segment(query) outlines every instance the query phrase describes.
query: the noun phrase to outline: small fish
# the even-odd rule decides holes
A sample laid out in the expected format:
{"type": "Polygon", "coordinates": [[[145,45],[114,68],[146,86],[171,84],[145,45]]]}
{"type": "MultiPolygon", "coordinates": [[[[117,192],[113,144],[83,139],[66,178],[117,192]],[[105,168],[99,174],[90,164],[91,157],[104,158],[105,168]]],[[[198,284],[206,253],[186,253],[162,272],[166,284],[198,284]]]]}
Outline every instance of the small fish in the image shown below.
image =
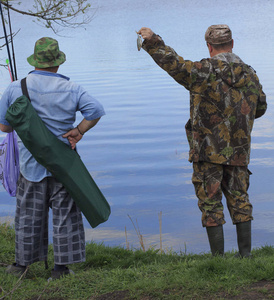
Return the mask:
{"type": "Polygon", "coordinates": [[[138,37],[137,38],[137,47],[138,51],[140,51],[142,47],[142,40],[141,35],[138,34],[136,30],[136,32],[138,37]]]}

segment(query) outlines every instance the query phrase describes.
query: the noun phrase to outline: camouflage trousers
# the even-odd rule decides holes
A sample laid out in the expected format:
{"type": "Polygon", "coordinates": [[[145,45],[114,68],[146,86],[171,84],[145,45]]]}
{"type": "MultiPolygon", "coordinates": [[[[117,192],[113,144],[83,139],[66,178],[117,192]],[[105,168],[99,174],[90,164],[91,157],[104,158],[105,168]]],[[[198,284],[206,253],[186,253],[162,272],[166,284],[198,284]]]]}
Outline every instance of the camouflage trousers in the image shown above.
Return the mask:
{"type": "Polygon", "coordinates": [[[194,185],[196,195],[198,198],[198,206],[202,213],[202,223],[203,227],[208,227],[217,226],[225,223],[222,200],[222,194],[225,194],[227,205],[233,224],[249,221],[253,219],[252,214],[252,208],[247,191],[249,187],[249,177],[251,173],[246,166],[237,166],[221,165],[204,162],[193,163],[193,171],[192,182],[194,185]]]}

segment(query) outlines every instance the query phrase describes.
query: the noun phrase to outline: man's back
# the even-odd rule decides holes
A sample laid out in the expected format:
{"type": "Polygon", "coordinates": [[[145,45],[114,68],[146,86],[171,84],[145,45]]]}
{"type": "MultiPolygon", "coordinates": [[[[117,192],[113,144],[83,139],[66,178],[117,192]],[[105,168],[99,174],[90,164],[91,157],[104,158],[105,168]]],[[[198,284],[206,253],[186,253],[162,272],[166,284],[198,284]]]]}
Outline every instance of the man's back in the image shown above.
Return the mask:
{"type": "MultiPolygon", "coordinates": [[[[91,120],[100,117],[104,114],[104,110],[101,104],[84,90],[81,86],[69,81],[69,78],[57,73],[36,70],[27,75],[27,87],[32,105],[48,129],[62,141],[69,144],[68,140],[61,136],[72,129],[75,121],[77,111],[80,111],[86,120],[91,120]]],[[[19,137],[18,141],[20,157],[20,170],[25,178],[31,181],[39,181],[43,178],[52,175],[44,167],[37,163],[31,154],[24,146],[19,137]]],[[[5,119],[5,113],[7,109],[22,93],[20,81],[16,81],[11,84],[3,94],[0,104],[0,123],[8,125],[5,119]]]]}
{"type": "Polygon", "coordinates": [[[207,161],[212,163],[243,166],[249,164],[250,154],[250,135],[253,125],[254,118],[263,115],[266,109],[266,104],[265,95],[260,84],[257,76],[252,68],[242,62],[240,58],[232,53],[221,53],[212,57],[196,62],[186,60],[180,56],[170,47],[166,45],[160,37],[155,36],[150,42],[145,41],[143,47],[152,57],[158,65],[180,84],[190,91],[190,119],[186,125],[188,140],[190,145],[189,160],[194,162],[201,161],[207,161]]]}
{"type": "Polygon", "coordinates": [[[240,165],[248,165],[250,153],[250,137],[253,126],[254,119],[261,116],[264,112],[264,107],[260,107],[259,102],[265,100],[265,95],[262,90],[259,80],[254,70],[249,66],[242,62],[238,56],[232,53],[221,53],[209,59],[205,59],[198,63],[194,63],[190,74],[192,81],[189,87],[191,100],[190,103],[190,114],[192,129],[198,136],[193,143],[192,147],[194,150],[193,156],[191,160],[196,161],[201,160],[219,164],[240,165]]]}

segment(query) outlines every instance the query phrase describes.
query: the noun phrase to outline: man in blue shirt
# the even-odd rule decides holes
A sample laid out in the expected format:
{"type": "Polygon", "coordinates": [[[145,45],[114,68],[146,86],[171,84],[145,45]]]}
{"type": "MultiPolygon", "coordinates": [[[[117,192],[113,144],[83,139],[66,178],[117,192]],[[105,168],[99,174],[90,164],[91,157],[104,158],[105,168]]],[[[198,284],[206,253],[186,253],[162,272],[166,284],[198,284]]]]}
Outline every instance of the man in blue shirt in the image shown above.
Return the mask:
{"type": "MultiPolygon", "coordinates": [[[[81,212],[62,184],[52,177],[51,173],[36,161],[32,155],[25,147],[18,137],[20,168],[20,176],[17,187],[17,205],[15,219],[16,243],[16,263],[8,267],[7,272],[15,274],[22,274],[27,266],[37,261],[46,261],[48,248],[48,210],[52,207],[53,223],[53,237],[54,259],[55,265],[51,275],[54,280],[72,272],[65,265],[85,261],[85,238],[81,212]]],[[[69,78],[57,73],[59,66],[66,61],[65,54],[59,50],[58,42],[54,39],[46,37],[38,40],[35,45],[33,54],[27,60],[36,69],[28,74],[27,79],[28,92],[32,105],[48,129],[59,139],[75,148],[77,142],[81,140],[85,132],[95,126],[99,120],[105,113],[101,104],[84,90],[81,86],[69,81],[69,78]],[[77,111],[81,112],[84,118],[77,127],[73,128],[77,111]]],[[[12,132],[12,128],[4,117],[9,107],[22,93],[20,80],[11,83],[2,96],[0,103],[0,130],[4,132],[12,132]]]]}

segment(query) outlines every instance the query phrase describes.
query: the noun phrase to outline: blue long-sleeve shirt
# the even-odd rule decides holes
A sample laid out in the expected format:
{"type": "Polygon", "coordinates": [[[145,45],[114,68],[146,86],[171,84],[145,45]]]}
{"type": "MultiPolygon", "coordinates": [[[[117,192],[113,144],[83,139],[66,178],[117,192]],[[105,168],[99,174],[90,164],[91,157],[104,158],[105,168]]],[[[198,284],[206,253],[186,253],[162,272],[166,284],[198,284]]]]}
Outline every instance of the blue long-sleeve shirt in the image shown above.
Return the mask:
{"type": "MultiPolygon", "coordinates": [[[[68,140],[61,136],[72,129],[76,118],[76,112],[80,111],[84,118],[89,121],[99,118],[105,114],[103,106],[94,98],[90,95],[79,85],[70,81],[69,78],[60,74],[45,71],[35,70],[30,73],[27,77],[27,88],[32,105],[48,129],[61,140],[69,145],[68,140]]],[[[20,167],[20,171],[25,178],[30,181],[37,182],[52,174],[36,161],[32,155],[25,147],[18,136],[19,153],[20,167]]],[[[4,93],[0,101],[0,124],[9,125],[5,117],[8,108],[16,99],[22,95],[21,84],[20,80],[11,83],[4,93]]]]}

